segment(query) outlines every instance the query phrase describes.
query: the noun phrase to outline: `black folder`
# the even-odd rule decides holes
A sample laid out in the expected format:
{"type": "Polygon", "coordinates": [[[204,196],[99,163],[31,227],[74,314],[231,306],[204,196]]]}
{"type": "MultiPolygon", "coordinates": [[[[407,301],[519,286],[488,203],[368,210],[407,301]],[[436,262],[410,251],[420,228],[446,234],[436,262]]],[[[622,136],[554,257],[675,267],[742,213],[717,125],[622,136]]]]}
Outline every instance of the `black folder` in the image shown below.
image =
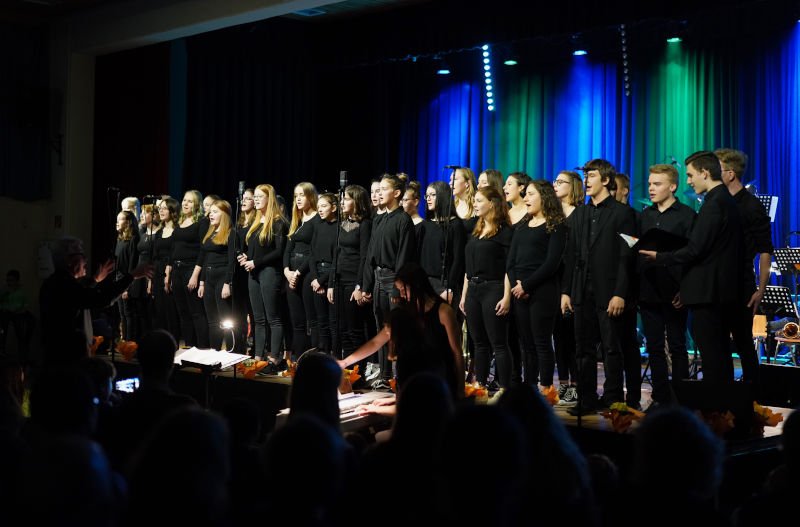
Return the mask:
{"type": "Polygon", "coordinates": [[[688,239],[684,237],[658,228],[648,230],[644,235],[642,235],[631,249],[636,251],[641,250],[647,250],[659,252],[669,252],[674,251],[683,247],[688,244],[688,239]]]}

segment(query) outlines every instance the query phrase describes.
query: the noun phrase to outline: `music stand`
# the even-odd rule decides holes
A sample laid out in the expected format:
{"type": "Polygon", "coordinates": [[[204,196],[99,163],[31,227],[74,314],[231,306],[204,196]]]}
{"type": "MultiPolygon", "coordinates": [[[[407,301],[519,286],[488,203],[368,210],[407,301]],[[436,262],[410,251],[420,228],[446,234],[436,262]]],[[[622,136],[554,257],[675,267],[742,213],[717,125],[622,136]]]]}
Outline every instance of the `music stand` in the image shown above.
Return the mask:
{"type": "Polygon", "coordinates": [[[769,216],[772,223],[774,223],[776,215],[778,200],[778,196],[764,195],[756,195],[757,199],[762,203],[766,212],[769,216]]]}
{"type": "Polygon", "coordinates": [[[774,257],[781,274],[790,273],[792,277],[792,282],[794,297],[796,300],[798,294],[797,281],[798,265],[800,265],[800,248],[793,248],[788,247],[784,248],[775,249],[774,253],[774,257]]]}

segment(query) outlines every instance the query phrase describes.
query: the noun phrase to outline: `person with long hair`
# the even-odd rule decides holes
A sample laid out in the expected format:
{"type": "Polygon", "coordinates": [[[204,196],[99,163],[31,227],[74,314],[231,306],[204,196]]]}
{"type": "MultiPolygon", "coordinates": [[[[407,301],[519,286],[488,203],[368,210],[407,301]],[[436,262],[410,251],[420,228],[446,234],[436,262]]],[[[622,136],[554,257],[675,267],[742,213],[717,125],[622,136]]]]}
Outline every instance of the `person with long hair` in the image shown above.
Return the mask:
{"type": "Polygon", "coordinates": [[[209,348],[208,325],[202,301],[197,295],[202,260],[201,245],[203,236],[208,229],[208,219],[203,216],[201,192],[195,190],[188,190],[182,200],[179,221],[173,232],[173,249],[167,273],[172,279],[172,288],[177,308],[182,337],[185,345],[205,349],[209,348]]]}
{"type": "Polygon", "coordinates": [[[475,349],[475,372],[477,381],[486,385],[489,372],[490,358],[494,355],[496,366],[496,379],[501,389],[509,386],[512,367],[507,338],[508,318],[511,302],[510,285],[505,275],[506,261],[512,238],[508,209],[503,196],[493,187],[485,187],[476,192],[474,206],[477,221],[465,249],[465,272],[460,308],[465,315],[475,349]]]}
{"type": "MultiPolygon", "coordinates": [[[[577,402],[577,385],[578,379],[576,357],[576,348],[574,318],[571,312],[563,313],[559,312],[555,325],[553,338],[555,347],[556,363],[559,382],[558,393],[560,406],[575,406],[577,402]]],[[[567,219],[567,228],[570,229],[570,217],[577,207],[584,205],[585,197],[583,182],[581,176],[573,171],[564,170],[559,172],[553,182],[554,191],[561,204],[564,214],[567,219]]]]}
{"type": "Polygon", "coordinates": [[[512,287],[514,317],[522,346],[525,377],[526,384],[536,387],[537,378],[542,388],[552,387],[555,364],[555,358],[551,340],[556,316],[560,306],[560,286],[558,278],[561,269],[567,234],[564,214],[551,184],[544,180],[535,180],[528,185],[524,197],[528,212],[528,222],[516,229],[509,253],[507,265],[507,278],[512,287]]]}
{"type": "MultiPolygon", "coordinates": [[[[138,258],[137,249],[138,238],[134,235],[138,231],[136,218],[131,211],[119,211],[116,220],[115,229],[117,233],[117,239],[114,252],[116,264],[116,272],[115,279],[119,280],[124,276],[130,273],[136,266],[138,258]]],[[[121,294],[118,304],[121,323],[121,337],[126,340],[136,340],[139,336],[139,321],[135,316],[133,304],[130,300],[130,286],[121,294]]]]}
{"type": "MultiPolygon", "coordinates": [[[[380,185],[380,204],[388,211],[375,224],[364,271],[362,303],[374,300],[373,307],[377,328],[382,327],[390,310],[393,306],[390,300],[394,287],[396,271],[406,263],[416,259],[416,246],[412,219],[400,208],[400,200],[405,191],[405,186],[401,178],[387,173],[382,179],[380,185]]],[[[387,382],[391,377],[391,366],[385,349],[379,356],[382,381],[387,382]]]]}
{"type": "Polygon", "coordinates": [[[456,214],[463,220],[468,220],[474,216],[473,206],[476,189],[476,181],[474,173],[468,166],[454,170],[450,177],[456,210],[456,214]]]}
{"type": "Polygon", "coordinates": [[[175,300],[171,288],[172,281],[169,272],[169,262],[173,248],[173,234],[179,218],[179,206],[178,201],[170,197],[165,197],[158,206],[158,212],[161,228],[156,232],[153,246],[154,270],[153,285],[152,290],[155,303],[155,314],[154,325],[155,329],[163,329],[169,332],[179,342],[181,338],[180,327],[175,300]]]}
{"type": "Polygon", "coordinates": [[[317,191],[310,182],[301,182],[294,187],[294,204],[286,249],[283,258],[283,272],[288,284],[287,298],[293,332],[292,337],[292,359],[296,360],[307,349],[318,346],[319,335],[314,305],[314,293],[311,287],[310,268],[311,243],[316,225],[321,222],[317,209],[317,191]]]}
{"type": "Polygon", "coordinates": [[[203,262],[198,295],[203,301],[208,322],[210,343],[212,348],[220,351],[224,340],[228,351],[241,351],[244,338],[240,327],[236,326],[231,330],[240,335],[238,339],[234,337],[235,345],[227,339],[227,331],[223,331],[222,325],[223,321],[230,320],[232,312],[231,296],[235,263],[235,235],[231,219],[231,206],[226,200],[216,200],[210,205],[208,214],[209,227],[203,239],[202,249],[203,253],[203,262]]]}
{"type": "Polygon", "coordinates": [[[380,184],[381,178],[378,178],[371,181],[370,190],[370,200],[372,208],[373,217],[376,218],[383,215],[386,211],[385,207],[381,205],[380,198],[380,184]]]}
{"type": "Polygon", "coordinates": [[[389,316],[387,322],[374,338],[364,344],[352,354],[339,361],[341,367],[346,368],[372,355],[390,342],[390,359],[398,361],[398,379],[405,371],[405,366],[401,367],[400,362],[418,371],[423,369],[439,374],[447,383],[454,400],[460,399],[464,392],[464,370],[461,347],[461,337],[454,310],[433,289],[424,270],[415,262],[406,263],[396,274],[394,284],[398,296],[396,305],[405,312],[396,314],[397,308],[389,316]],[[411,325],[403,323],[402,328],[398,328],[398,321],[404,322],[409,320],[414,321],[411,325]]]}
{"type": "MultiPolygon", "coordinates": [[[[138,331],[139,335],[144,335],[152,329],[154,320],[154,312],[152,308],[153,290],[153,280],[136,280],[129,291],[128,301],[132,306],[134,316],[138,321],[139,326],[138,331]]],[[[155,208],[151,202],[142,206],[140,224],[140,236],[136,247],[138,256],[137,265],[153,262],[152,250],[156,233],[160,230],[161,226],[155,217],[155,208]]]]}
{"type": "MultiPolygon", "coordinates": [[[[523,172],[514,172],[509,174],[502,191],[509,206],[509,215],[512,228],[516,229],[527,223],[528,212],[524,200],[525,190],[532,179],[523,172]]],[[[510,323],[509,328],[509,348],[512,358],[512,383],[517,384],[522,382],[522,367],[523,361],[520,343],[520,336],[516,324],[510,323]]],[[[514,305],[512,300],[512,321],[514,305]]]]}
{"type": "Polygon", "coordinates": [[[140,206],[140,202],[138,198],[133,196],[129,196],[122,199],[120,205],[121,211],[128,211],[132,213],[137,222],[140,216],[141,207],[140,206]]]}
{"type": "Polygon", "coordinates": [[[426,207],[426,226],[420,249],[420,264],[425,270],[433,288],[450,305],[459,303],[453,299],[458,298],[464,271],[464,251],[467,234],[464,227],[464,222],[458,217],[450,188],[442,181],[434,181],[427,187],[425,195],[426,207]]]}
{"type": "Polygon", "coordinates": [[[202,200],[203,214],[206,218],[208,218],[210,210],[211,205],[216,201],[222,199],[218,195],[214,194],[209,194],[202,200]]]}
{"type": "Polygon", "coordinates": [[[479,174],[477,181],[477,188],[482,188],[488,186],[492,186],[502,194],[503,194],[504,184],[504,179],[501,171],[491,168],[490,169],[486,169],[479,174]]]}
{"type": "Polygon", "coordinates": [[[329,193],[324,193],[319,196],[317,203],[318,214],[321,221],[315,225],[311,245],[309,277],[311,281],[310,286],[314,294],[314,304],[315,316],[319,333],[318,351],[339,355],[339,334],[335,334],[336,314],[328,299],[328,290],[333,288],[334,277],[332,273],[335,256],[338,225],[338,211],[336,195],[329,193]]]}
{"type": "MultiPolygon", "coordinates": [[[[235,265],[232,292],[232,315],[235,326],[242,329],[237,333],[246,340],[240,349],[243,354],[253,343],[253,333],[248,330],[254,319],[248,288],[249,274],[241,265],[235,265]]],[[[256,213],[254,206],[253,189],[247,188],[243,193],[235,231],[236,237],[234,241],[236,256],[247,253],[246,235],[254,220],[256,213]]]]}
{"type": "Polygon", "coordinates": [[[250,298],[254,313],[255,339],[254,355],[258,358],[265,356],[266,344],[266,324],[270,326],[270,343],[268,359],[274,370],[278,368],[283,358],[283,325],[280,314],[280,296],[282,289],[280,269],[288,231],[286,222],[280,212],[274,189],[270,184],[261,184],[256,187],[254,194],[254,204],[256,211],[256,216],[252,225],[246,235],[247,253],[238,256],[239,264],[250,273],[249,290],[250,298]]]}
{"type": "Polygon", "coordinates": [[[370,204],[366,189],[358,185],[350,185],[345,188],[340,208],[342,220],[339,235],[339,245],[332,274],[336,277],[336,286],[327,290],[328,301],[334,305],[343,355],[347,357],[366,341],[364,329],[364,308],[358,304],[362,294],[361,285],[366,257],[372,232],[372,224],[370,204]]]}

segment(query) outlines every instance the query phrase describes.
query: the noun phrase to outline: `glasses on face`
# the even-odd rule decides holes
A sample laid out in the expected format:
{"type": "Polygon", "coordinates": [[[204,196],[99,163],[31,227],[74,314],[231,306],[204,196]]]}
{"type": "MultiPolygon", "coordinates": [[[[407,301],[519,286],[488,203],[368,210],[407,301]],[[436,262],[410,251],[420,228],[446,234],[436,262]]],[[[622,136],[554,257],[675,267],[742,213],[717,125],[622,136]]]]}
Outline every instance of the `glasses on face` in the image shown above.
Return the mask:
{"type": "Polygon", "coordinates": [[[553,185],[554,187],[558,187],[562,185],[563,184],[569,184],[569,181],[556,179],[556,180],[553,181],[553,185]]]}

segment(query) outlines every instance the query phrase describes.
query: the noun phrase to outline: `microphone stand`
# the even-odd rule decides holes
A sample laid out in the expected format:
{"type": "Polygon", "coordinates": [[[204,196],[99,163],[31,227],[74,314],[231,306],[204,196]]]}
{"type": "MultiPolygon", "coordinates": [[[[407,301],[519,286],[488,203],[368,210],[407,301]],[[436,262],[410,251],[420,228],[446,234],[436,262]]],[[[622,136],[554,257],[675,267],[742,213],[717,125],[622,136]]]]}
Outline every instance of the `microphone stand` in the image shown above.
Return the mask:
{"type": "MultiPolygon", "coordinates": [[[[232,232],[234,236],[234,268],[231,277],[230,292],[231,312],[236,313],[237,300],[236,283],[236,275],[238,268],[238,257],[241,252],[242,246],[242,241],[239,235],[239,217],[241,213],[241,206],[243,202],[244,182],[240,180],[236,197],[235,219],[231,218],[234,224],[232,232]]],[[[243,325],[245,329],[244,342],[245,354],[247,354],[247,310],[245,307],[245,314],[244,321],[237,320],[235,316],[233,318],[235,324],[239,326],[240,332],[243,325]]],[[[237,352],[235,346],[236,342],[235,335],[235,328],[231,328],[231,333],[233,341],[231,352],[237,352]]]]}
{"type": "Polygon", "coordinates": [[[335,340],[337,350],[331,349],[332,353],[336,354],[338,359],[343,359],[343,350],[340,329],[341,320],[343,316],[342,309],[343,305],[342,301],[345,296],[345,292],[340,290],[340,271],[338,259],[341,253],[340,236],[345,218],[342,205],[347,181],[346,178],[346,172],[340,171],[340,186],[338,194],[337,214],[338,218],[336,241],[333,258],[332,286],[334,293],[334,311],[336,315],[333,331],[331,335],[331,343],[332,349],[335,340]]]}

